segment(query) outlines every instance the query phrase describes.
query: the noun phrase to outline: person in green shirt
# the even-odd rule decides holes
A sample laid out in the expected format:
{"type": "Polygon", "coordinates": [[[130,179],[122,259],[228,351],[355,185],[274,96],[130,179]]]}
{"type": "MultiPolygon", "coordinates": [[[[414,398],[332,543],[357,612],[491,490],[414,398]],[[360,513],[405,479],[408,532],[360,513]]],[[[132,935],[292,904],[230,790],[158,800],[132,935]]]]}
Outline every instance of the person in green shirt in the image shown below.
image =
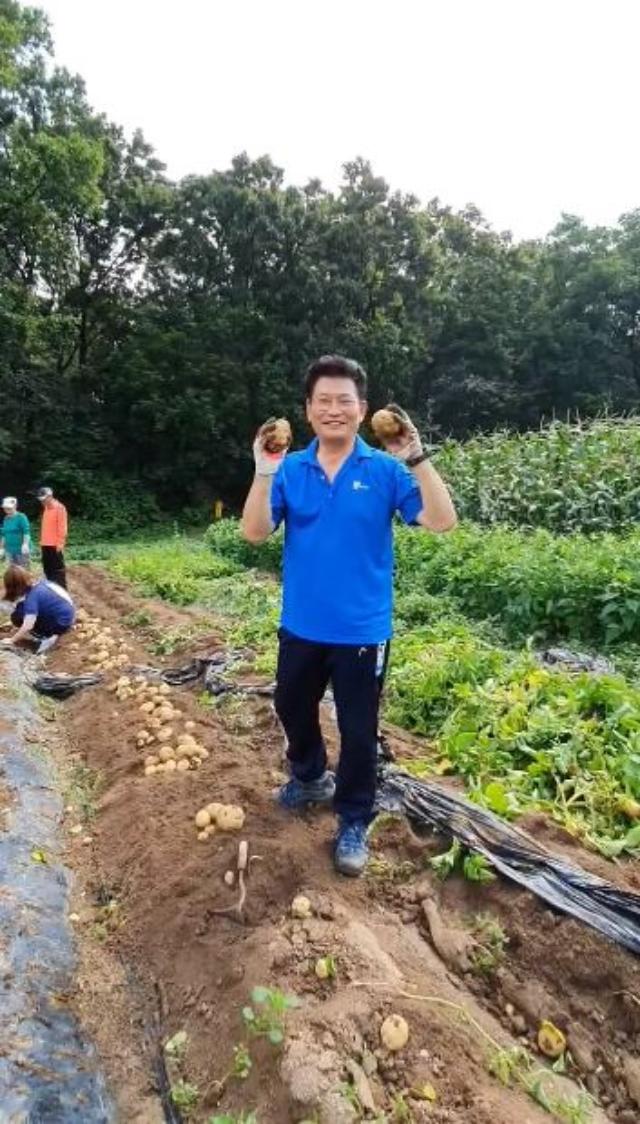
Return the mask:
{"type": "Polygon", "coordinates": [[[30,552],[31,548],[30,533],[30,525],[27,516],[17,510],[17,501],[15,497],[5,497],[2,502],[4,517],[0,525],[0,558],[5,558],[8,563],[28,569],[30,565],[30,552]]]}

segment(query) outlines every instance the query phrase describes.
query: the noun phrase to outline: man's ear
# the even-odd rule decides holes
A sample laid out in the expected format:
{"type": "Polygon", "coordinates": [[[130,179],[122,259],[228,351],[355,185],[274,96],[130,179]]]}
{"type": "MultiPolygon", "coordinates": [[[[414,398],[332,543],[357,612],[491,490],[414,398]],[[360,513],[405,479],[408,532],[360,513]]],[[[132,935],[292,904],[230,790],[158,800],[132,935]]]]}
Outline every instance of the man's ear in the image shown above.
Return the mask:
{"type": "Polygon", "coordinates": [[[367,400],[361,399],[360,402],[360,421],[363,422],[368,412],[369,407],[367,400]]]}

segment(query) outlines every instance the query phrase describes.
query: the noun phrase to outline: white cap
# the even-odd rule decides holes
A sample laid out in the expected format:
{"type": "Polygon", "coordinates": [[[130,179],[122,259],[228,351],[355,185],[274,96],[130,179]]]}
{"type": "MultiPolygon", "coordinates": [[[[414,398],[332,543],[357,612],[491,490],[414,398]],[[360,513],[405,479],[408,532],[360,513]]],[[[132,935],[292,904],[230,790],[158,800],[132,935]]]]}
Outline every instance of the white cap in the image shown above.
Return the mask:
{"type": "Polygon", "coordinates": [[[5,497],[2,501],[2,507],[6,509],[7,508],[13,509],[17,508],[17,499],[14,497],[8,496],[10,497],[5,497]]]}

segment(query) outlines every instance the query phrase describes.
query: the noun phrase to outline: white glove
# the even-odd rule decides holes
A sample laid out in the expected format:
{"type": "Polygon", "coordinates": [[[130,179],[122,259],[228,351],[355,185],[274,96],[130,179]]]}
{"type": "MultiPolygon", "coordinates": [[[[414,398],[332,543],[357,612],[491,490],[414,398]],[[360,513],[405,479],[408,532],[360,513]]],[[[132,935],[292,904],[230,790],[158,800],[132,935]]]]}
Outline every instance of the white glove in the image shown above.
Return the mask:
{"type": "Polygon", "coordinates": [[[270,452],[267,448],[270,438],[273,438],[276,432],[276,419],[268,419],[260,428],[253,444],[253,451],[256,475],[262,477],[270,477],[275,475],[287,453],[289,445],[276,452],[270,452]]]}
{"type": "Polygon", "coordinates": [[[21,549],[21,551],[22,555],[27,556],[30,554],[30,547],[28,543],[23,542],[21,549]]]}
{"type": "Polygon", "coordinates": [[[390,403],[384,408],[396,416],[402,428],[396,436],[383,438],[384,446],[388,452],[409,467],[413,467],[427,459],[427,455],[424,451],[421,439],[417,429],[407,413],[395,403],[390,403]]]}

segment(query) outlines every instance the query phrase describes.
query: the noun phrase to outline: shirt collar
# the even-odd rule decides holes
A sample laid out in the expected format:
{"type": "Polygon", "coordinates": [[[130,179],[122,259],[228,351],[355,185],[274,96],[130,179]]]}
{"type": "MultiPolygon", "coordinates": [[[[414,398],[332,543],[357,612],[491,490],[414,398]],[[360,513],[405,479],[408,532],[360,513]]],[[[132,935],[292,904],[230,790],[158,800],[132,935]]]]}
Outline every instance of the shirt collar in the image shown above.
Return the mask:
{"type": "MultiPolygon", "coordinates": [[[[353,458],[358,461],[369,458],[373,455],[373,449],[359,436],[357,436],[352,454],[347,459],[353,458]]],[[[318,438],[314,438],[302,453],[301,459],[304,463],[308,463],[314,465],[318,465],[317,452],[319,443],[318,438]]]]}

